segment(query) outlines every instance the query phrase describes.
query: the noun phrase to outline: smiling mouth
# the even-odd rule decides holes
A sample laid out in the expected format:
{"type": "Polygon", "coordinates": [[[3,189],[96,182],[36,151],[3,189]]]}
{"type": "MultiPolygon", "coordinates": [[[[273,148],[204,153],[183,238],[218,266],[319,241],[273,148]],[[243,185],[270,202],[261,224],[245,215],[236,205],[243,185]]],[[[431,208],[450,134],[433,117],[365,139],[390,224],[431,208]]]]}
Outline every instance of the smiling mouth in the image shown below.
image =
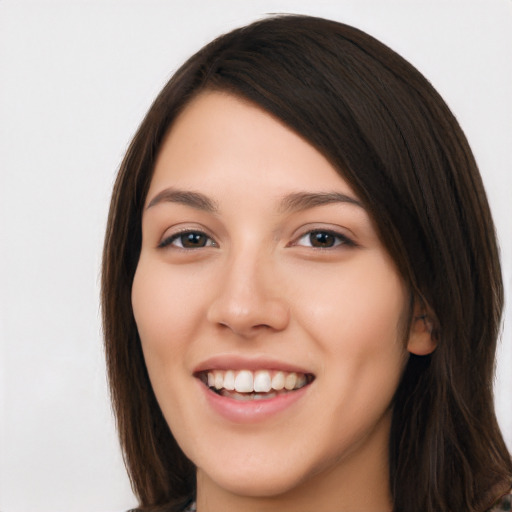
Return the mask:
{"type": "Polygon", "coordinates": [[[291,372],[267,370],[259,370],[255,371],[245,370],[209,370],[200,372],[197,376],[207,387],[218,395],[240,401],[261,400],[270,399],[278,396],[296,391],[308,385],[314,380],[314,376],[310,374],[291,372]]]}

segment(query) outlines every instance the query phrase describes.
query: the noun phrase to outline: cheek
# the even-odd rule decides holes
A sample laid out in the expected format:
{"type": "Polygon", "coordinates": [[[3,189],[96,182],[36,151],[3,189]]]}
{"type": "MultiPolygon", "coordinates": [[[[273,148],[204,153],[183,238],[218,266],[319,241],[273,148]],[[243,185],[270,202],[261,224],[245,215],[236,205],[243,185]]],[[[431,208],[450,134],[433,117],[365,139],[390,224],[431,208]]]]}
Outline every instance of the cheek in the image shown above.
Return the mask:
{"type": "Polygon", "coordinates": [[[325,411],[330,411],[331,416],[324,423],[332,426],[328,436],[339,441],[341,446],[355,442],[372,429],[389,408],[407,360],[407,352],[402,337],[401,325],[408,295],[402,281],[391,266],[379,264],[363,266],[353,265],[346,272],[332,273],[323,290],[308,294],[309,300],[301,303],[304,328],[316,342],[324,356],[320,375],[326,402],[325,411]],[[340,418],[343,418],[344,430],[340,431],[338,427],[340,418]]]}
{"type": "Polygon", "coordinates": [[[311,334],[334,359],[342,364],[350,362],[354,365],[361,366],[370,363],[377,367],[380,360],[384,366],[389,363],[388,359],[397,360],[401,364],[406,355],[401,329],[404,312],[407,306],[407,293],[402,281],[392,265],[386,259],[369,257],[365,260],[361,258],[338,272],[331,272],[324,276],[315,276],[314,281],[304,282],[304,289],[297,293],[297,297],[307,297],[307,300],[300,300],[301,318],[305,329],[311,334]],[[326,283],[319,288],[318,282],[326,283]]]}
{"type": "Polygon", "coordinates": [[[186,345],[186,340],[194,336],[194,329],[199,325],[197,321],[198,311],[197,297],[200,297],[199,291],[192,281],[181,274],[171,273],[167,266],[154,261],[147,262],[142,255],[134,277],[132,288],[132,306],[148,370],[153,375],[158,368],[178,362],[177,356],[186,345]],[[192,307],[193,300],[197,303],[192,307]]]}
{"type": "Polygon", "coordinates": [[[200,288],[192,277],[186,275],[186,271],[170,272],[169,266],[157,261],[145,259],[142,255],[134,277],[132,288],[132,306],[141,342],[144,359],[151,384],[157,400],[169,426],[178,439],[187,439],[187,426],[191,420],[186,421],[182,415],[171,414],[175,411],[187,411],[188,393],[183,393],[182,384],[191,378],[188,361],[190,356],[190,343],[197,335],[197,330],[200,323],[198,318],[200,307],[198,300],[200,296],[200,288]]]}

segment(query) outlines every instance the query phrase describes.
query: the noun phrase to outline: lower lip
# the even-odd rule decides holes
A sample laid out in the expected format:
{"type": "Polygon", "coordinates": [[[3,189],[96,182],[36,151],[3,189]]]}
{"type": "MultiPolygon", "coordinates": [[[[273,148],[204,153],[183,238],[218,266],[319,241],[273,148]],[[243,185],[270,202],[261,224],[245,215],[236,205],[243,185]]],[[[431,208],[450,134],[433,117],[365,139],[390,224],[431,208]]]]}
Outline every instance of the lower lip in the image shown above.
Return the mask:
{"type": "Polygon", "coordinates": [[[282,412],[291,407],[304,397],[310,388],[310,384],[303,387],[297,390],[271,398],[256,400],[241,401],[219,395],[204,385],[202,382],[198,381],[204,395],[208,404],[214,412],[230,422],[239,423],[252,423],[266,420],[282,412]]]}

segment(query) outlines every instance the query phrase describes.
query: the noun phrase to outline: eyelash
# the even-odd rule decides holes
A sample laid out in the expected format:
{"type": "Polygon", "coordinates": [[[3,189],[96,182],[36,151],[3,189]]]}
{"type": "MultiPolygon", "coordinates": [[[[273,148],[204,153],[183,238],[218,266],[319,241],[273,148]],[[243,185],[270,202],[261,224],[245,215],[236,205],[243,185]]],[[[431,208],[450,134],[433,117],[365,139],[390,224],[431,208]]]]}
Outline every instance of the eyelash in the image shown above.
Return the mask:
{"type": "MultiPolygon", "coordinates": [[[[341,246],[347,246],[352,247],[356,245],[353,241],[344,235],[331,230],[318,229],[314,229],[303,234],[288,246],[299,246],[310,247],[314,249],[326,250],[335,248],[341,246]],[[332,245],[324,246],[320,246],[312,245],[315,243],[311,237],[316,236],[331,237],[332,245]],[[308,237],[309,244],[304,245],[298,242],[308,237]]],[[[186,230],[174,234],[164,239],[158,244],[158,248],[164,248],[169,246],[173,246],[181,250],[194,250],[209,247],[219,247],[214,239],[202,231],[198,230],[186,230]],[[200,245],[187,247],[184,246],[184,240],[186,236],[190,237],[204,237],[204,245],[200,245]],[[180,241],[182,245],[174,245],[175,241],[180,241]]]]}

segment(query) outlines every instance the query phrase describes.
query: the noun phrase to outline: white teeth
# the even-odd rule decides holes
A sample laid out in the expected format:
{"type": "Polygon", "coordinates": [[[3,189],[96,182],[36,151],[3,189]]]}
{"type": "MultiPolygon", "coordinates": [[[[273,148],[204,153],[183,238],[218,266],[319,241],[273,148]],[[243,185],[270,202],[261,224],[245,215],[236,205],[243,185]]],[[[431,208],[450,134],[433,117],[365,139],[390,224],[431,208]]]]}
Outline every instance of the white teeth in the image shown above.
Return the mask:
{"type": "Polygon", "coordinates": [[[274,390],[281,390],[284,388],[285,384],[285,376],[283,372],[279,371],[274,374],[274,375],[272,379],[271,385],[274,390]]]}
{"type": "Polygon", "coordinates": [[[224,376],[224,388],[227,390],[233,391],[235,388],[235,376],[234,371],[230,370],[227,370],[224,376]]]}
{"type": "Polygon", "coordinates": [[[244,392],[248,393],[253,391],[253,375],[251,371],[245,370],[241,370],[238,374],[235,379],[235,390],[238,392],[244,392]]]}
{"type": "Polygon", "coordinates": [[[254,372],[247,370],[236,371],[234,370],[213,370],[204,373],[201,378],[209,387],[219,391],[242,393],[253,393],[253,398],[268,398],[275,395],[274,391],[289,391],[299,389],[303,387],[308,383],[308,379],[306,375],[301,373],[265,370],[258,370],[254,372]]]}
{"type": "Polygon", "coordinates": [[[255,373],[254,380],[254,392],[268,392],[272,389],[270,373],[264,370],[260,370],[255,373]]]}
{"type": "Polygon", "coordinates": [[[215,372],[214,373],[214,387],[218,390],[223,388],[224,386],[224,377],[223,372],[217,371],[215,372]]]}
{"type": "Polygon", "coordinates": [[[289,390],[293,390],[295,386],[297,381],[297,377],[296,373],[292,372],[287,375],[285,379],[285,389],[289,390]]]}

